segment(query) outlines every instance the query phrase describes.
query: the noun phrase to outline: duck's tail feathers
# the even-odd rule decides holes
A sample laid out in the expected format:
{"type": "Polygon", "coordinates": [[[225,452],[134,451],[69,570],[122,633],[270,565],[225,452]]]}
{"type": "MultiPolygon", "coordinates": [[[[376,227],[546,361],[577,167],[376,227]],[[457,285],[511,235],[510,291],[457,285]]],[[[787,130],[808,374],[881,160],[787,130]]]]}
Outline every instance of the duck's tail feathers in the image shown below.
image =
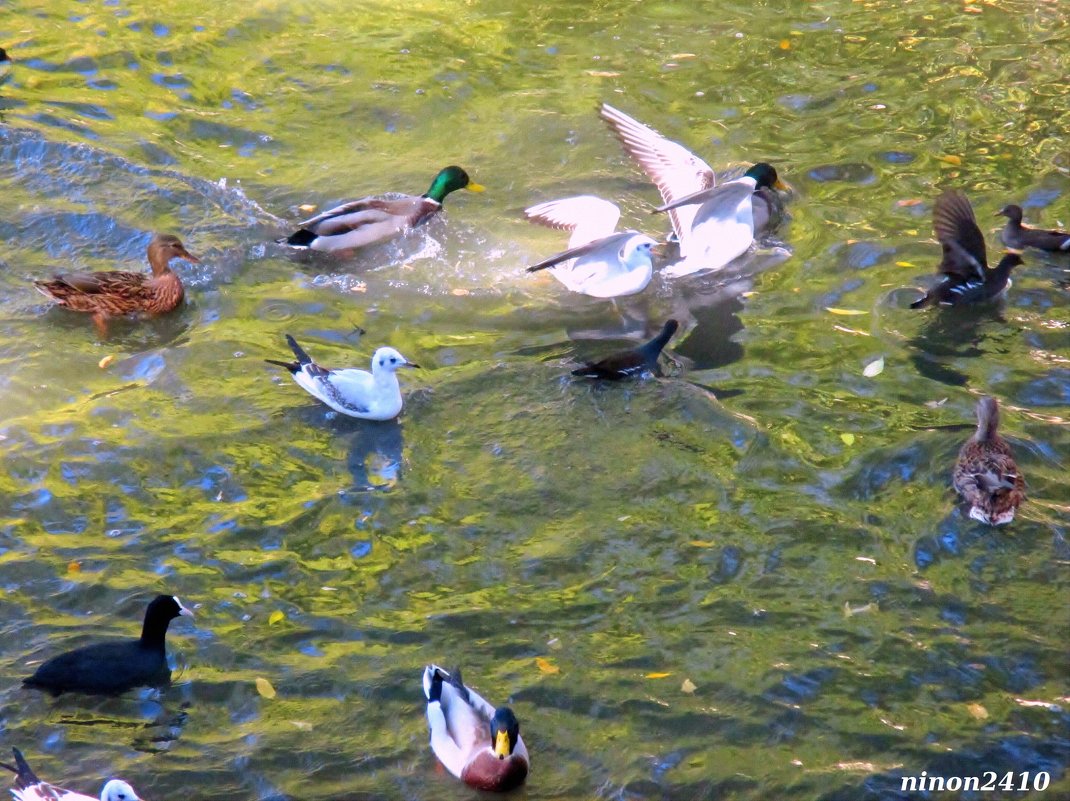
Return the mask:
{"type": "Polygon", "coordinates": [[[428,703],[441,702],[441,695],[443,679],[443,672],[435,665],[430,665],[425,669],[424,678],[424,688],[428,703]]]}
{"type": "Polygon", "coordinates": [[[286,245],[297,248],[310,248],[312,243],[318,238],[318,235],[307,229],[303,228],[286,237],[282,237],[276,240],[276,243],[286,245]]]}
{"type": "Polygon", "coordinates": [[[993,397],[985,396],[980,399],[976,408],[976,412],[978,423],[977,430],[975,437],[977,441],[990,441],[996,438],[999,424],[999,412],[998,403],[993,397]]]}
{"type": "Polygon", "coordinates": [[[23,789],[40,782],[40,780],[29,766],[19,749],[13,747],[12,750],[15,760],[15,767],[5,763],[0,763],[0,766],[16,774],[15,783],[15,789],[23,789]]]}
{"type": "Polygon", "coordinates": [[[301,367],[300,363],[296,362],[288,362],[279,360],[265,359],[266,363],[282,367],[289,371],[291,374],[295,374],[300,371],[301,367]]]}

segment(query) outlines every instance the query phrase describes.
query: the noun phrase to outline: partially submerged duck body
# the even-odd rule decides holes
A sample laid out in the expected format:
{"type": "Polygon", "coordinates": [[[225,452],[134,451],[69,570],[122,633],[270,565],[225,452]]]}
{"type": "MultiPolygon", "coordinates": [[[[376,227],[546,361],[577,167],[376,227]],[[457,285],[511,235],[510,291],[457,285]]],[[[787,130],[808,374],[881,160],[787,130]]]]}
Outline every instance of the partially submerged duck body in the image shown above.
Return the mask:
{"type": "Polygon", "coordinates": [[[1023,224],[1023,209],[1017,205],[1011,204],[1002,208],[996,216],[1005,216],[1008,220],[1001,232],[1001,240],[1006,247],[1021,250],[1032,248],[1055,253],[1070,252],[1070,233],[1058,230],[1046,230],[1029,227],[1023,224]]]}
{"type": "Polygon", "coordinates": [[[308,249],[326,252],[346,252],[395,238],[426,221],[441,211],[444,198],[452,192],[461,189],[477,192],[483,191],[483,187],[471,181],[467,173],[460,167],[452,166],[443,169],[435,177],[427,193],[421,196],[401,195],[393,197],[371,196],[348,202],[299,223],[299,231],[277,241],[299,249],[308,249]]]}
{"type": "Polygon", "coordinates": [[[200,260],[188,252],[177,236],[157,233],[148,246],[147,255],[153,274],[121,271],[79,272],[58,274],[50,281],[35,281],[34,286],[43,294],[64,308],[93,315],[93,321],[102,335],[106,332],[108,318],[136,313],[163,314],[172,311],[180,305],[184,298],[184,289],[181,279],[169,266],[170,259],[179,258],[198,264],[200,260]]]}
{"type": "Polygon", "coordinates": [[[998,433],[999,414],[997,401],[991,397],[984,397],[978,402],[976,411],[978,423],[976,432],[961,448],[953,473],[953,486],[970,505],[969,516],[980,522],[998,526],[1012,521],[1019,506],[1025,498],[1025,483],[1008,444],[998,433]]]}

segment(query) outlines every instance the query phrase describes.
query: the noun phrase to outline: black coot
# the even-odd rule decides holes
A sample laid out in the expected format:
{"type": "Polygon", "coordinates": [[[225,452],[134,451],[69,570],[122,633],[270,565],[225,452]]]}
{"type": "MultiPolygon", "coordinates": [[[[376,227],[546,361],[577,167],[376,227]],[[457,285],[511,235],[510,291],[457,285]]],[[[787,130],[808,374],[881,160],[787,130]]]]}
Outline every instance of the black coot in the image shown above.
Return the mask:
{"type": "Polygon", "coordinates": [[[24,685],[57,694],[67,691],[109,694],[121,693],[135,687],[165,685],[170,679],[170,671],[166,660],[165,637],[170,621],[179,615],[194,616],[173,596],[159,595],[149,605],[145,615],[142,633],[139,639],[110,641],[87,646],[63,653],[43,663],[33,675],[23,681],[24,685]]]}

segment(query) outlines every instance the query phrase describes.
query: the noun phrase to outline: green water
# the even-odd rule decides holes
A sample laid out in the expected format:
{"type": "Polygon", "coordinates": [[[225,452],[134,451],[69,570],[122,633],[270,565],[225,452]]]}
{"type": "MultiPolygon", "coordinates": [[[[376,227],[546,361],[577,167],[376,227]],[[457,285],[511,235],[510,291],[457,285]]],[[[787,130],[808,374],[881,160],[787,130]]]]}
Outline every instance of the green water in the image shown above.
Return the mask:
{"type": "Polygon", "coordinates": [[[1058,2],[458,3],[11,2],[0,15],[0,42],[17,62],[0,94],[0,575],[0,747],[20,746],[44,777],[93,794],[107,776],[122,775],[148,799],[467,799],[475,794],[438,768],[428,747],[419,676],[425,663],[458,664],[488,700],[513,704],[532,755],[532,776],[516,797],[535,799],[898,799],[899,774],[1049,771],[1048,800],[1070,795],[1067,696],[1070,355],[1067,259],[1029,252],[1004,305],[957,314],[909,311],[940,255],[930,231],[931,199],[948,186],[967,192],[995,251],[993,211],[1018,201],[1032,224],[1070,225],[1069,14],[1058,2]],[[768,159],[794,187],[789,220],[768,246],[720,275],[654,283],[619,306],[567,294],[552,278],[523,268],[565,246],[565,235],[525,223],[522,208],[550,198],[591,192],[621,203],[624,224],[663,234],[647,211],[658,198],[596,116],[605,100],[692,148],[719,170],[768,159]],[[136,634],[146,599],[173,592],[198,611],[171,628],[175,685],[116,698],[44,697],[18,688],[36,661],[104,634],[136,634]],[[446,215],[401,240],[346,260],[294,259],[270,242],[313,207],[383,190],[422,192],[440,166],[460,163],[488,192],[450,195],[446,215]],[[136,268],[152,230],[175,231],[204,264],[179,266],[190,303],[165,320],[116,324],[102,342],[87,319],[48,307],[29,283],[57,269],[136,268]],[[388,343],[425,368],[402,376],[408,404],[399,422],[373,425],[334,417],[261,359],[285,357],[288,332],[327,365],[365,365],[375,347],[388,343]],[[948,484],[979,394],[996,394],[1030,497],[1011,527],[995,531],[963,518],[948,484]],[[571,363],[650,336],[669,315],[682,321],[665,379],[602,388],[568,379],[571,363]],[[886,368],[872,379],[861,370],[880,356],[886,368]],[[270,680],[277,697],[258,695],[256,678],[270,680]]]}

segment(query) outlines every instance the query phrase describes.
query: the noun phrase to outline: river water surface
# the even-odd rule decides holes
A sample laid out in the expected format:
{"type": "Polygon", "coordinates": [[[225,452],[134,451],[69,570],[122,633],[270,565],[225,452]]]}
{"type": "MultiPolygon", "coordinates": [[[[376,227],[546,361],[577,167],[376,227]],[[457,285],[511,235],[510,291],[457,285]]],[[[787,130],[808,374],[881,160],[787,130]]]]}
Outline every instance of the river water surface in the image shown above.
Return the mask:
{"type": "Polygon", "coordinates": [[[900,775],[1048,772],[1048,799],[1070,796],[1067,662],[1070,498],[1070,259],[1028,252],[1005,304],[959,313],[909,310],[940,256],[931,234],[932,199],[949,186],[967,192],[996,254],[994,210],[1017,201],[1033,225],[1070,225],[1068,10],[1059,2],[654,2],[156,2],[8,2],[0,19],[0,42],[16,61],[0,91],[0,685],[0,750],[20,746],[44,776],[92,794],[106,776],[123,775],[148,799],[468,799],[474,794],[439,768],[428,748],[419,673],[428,661],[459,666],[485,697],[516,709],[534,765],[521,799],[900,799],[900,775]],[[719,171],[769,159],[793,186],[789,220],[764,247],[720,275],[664,280],[617,304],[580,297],[524,267],[564,247],[565,235],[525,223],[522,208],[550,198],[591,192],[621,203],[624,224],[663,235],[657,195],[596,117],[605,100],[698,152],[719,171]],[[198,613],[172,625],[173,687],[115,698],[47,697],[18,688],[37,661],[105,634],[136,634],[145,602],[156,592],[176,593],[198,613]],[[138,268],[151,231],[175,231],[204,263],[175,265],[187,284],[189,304],[164,320],[116,323],[103,341],[86,318],[48,307],[30,283],[58,269],[138,268]],[[445,215],[400,240],[345,259],[295,258],[271,242],[314,207],[385,190],[422,193],[440,166],[462,164],[488,191],[450,195],[445,215]],[[262,359],[286,357],[285,332],[329,365],[365,365],[375,347],[388,343],[425,368],[402,375],[408,404],[399,422],[368,424],[333,416],[262,359]],[[997,531],[963,517],[948,480],[981,394],[996,395],[1030,494],[1015,523],[997,531]],[[662,379],[606,387],[570,380],[573,363],[649,337],[671,315],[682,322],[662,379]]]}

